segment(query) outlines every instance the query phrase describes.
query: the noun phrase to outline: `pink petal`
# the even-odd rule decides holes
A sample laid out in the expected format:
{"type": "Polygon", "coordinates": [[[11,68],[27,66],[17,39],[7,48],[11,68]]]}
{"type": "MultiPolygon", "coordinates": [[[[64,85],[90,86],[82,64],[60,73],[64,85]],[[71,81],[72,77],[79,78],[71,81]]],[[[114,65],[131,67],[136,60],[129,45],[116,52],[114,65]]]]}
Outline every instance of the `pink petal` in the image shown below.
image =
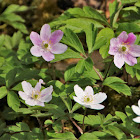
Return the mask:
{"type": "Polygon", "coordinates": [[[30,51],[33,56],[40,57],[41,55],[41,48],[38,46],[33,46],[30,50],[30,51]]]}
{"type": "Polygon", "coordinates": [[[136,64],[137,64],[137,59],[133,57],[133,56],[128,53],[127,53],[124,58],[124,60],[128,65],[133,66],[136,64]]]}
{"type": "Polygon", "coordinates": [[[44,83],[42,79],[40,79],[39,82],[38,81],[35,87],[35,90],[40,91],[41,87],[41,83],[42,85],[44,83]]]}
{"type": "Polygon", "coordinates": [[[93,95],[93,104],[98,104],[103,102],[107,97],[106,93],[98,92],[100,93],[95,93],[97,94],[93,95]]]}
{"type": "Polygon", "coordinates": [[[136,122],[136,123],[140,123],[140,116],[137,117],[132,120],[136,122]]]}
{"type": "Polygon", "coordinates": [[[55,57],[53,56],[55,55],[48,51],[43,51],[42,54],[43,59],[47,61],[50,61],[54,59],[55,57]]]}
{"type": "Polygon", "coordinates": [[[74,89],[75,94],[80,100],[84,95],[85,94],[82,88],[77,85],[76,86],[75,84],[74,89]]]}
{"type": "Polygon", "coordinates": [[[117,53],[114,57],[114,63],[116,66],[117,67],[120,69],[124,64],[124,58],[123,54],[121,54],[117,53]]]}
{"type": "Polygon", "coordinates": [[[85,89],[85,93],[93,95],[94,93],[93,88],[91,86],[87,86],[85,89]]]}
{"type": "Polygon", "coordinates": [[[111,55],[115,55],[118,51],[118,47],[119,48],[118,46],[122,45],[121,44],[119,41],[119,39],[113,38],[110,40],[110,45],[109,52],[107,52],[111,55]]]}
{"type": "Polygon", "coordinates": [[[138,106],[134,105],[132,105],[132,109],[134,113],[140,116],[140,108],[138,106]]]}
{"type": "Polygon", "coordinates": [[[106,106],[99,104],[93,104],[89,105],[89,108],[97,110],[100,110],[104,108],[106,106]]]}
{"type": "Polygon", "coordinates": [[[41,91],[41,96],[38,100],[42,102],[49,102],[52,98],[53,86],[51,85],[50,87],[46,88],[41,91]]]}
{"type": "Polygon", "coordinates": [[[58,43],[52,46],[50,51],[55,54],[60,54],[64,53],[67,49],[67,45],[60,43],[58,43]]]}
{"type": "Polygon", "coordinates": [[[131,45],[129,48],[129,54],[130,54],[134,57],[140,57],[140,45],[131,45]]]}
{"type": "Polygon", "coordinates": [[[44,41],[50,40],[49,39],[51,35],[51,30],[49,24],[44,24],[41,29],[40,34],[41,39],[44,41]]]}
{"type": "Polygon", "coordinates": [[[33,31],[32,31],[30,35],[30,38],[32,42],[35,46],[41,46],[42,42],[41,38],[40,38],[39,34],[33,31]]]}
{"type": "Polygon", "coordinates": [[[129,33],[128,36],[127,40],[124,42],[127,43],[130,45],[134,44],[134,43],[136,39],[136,37],[133,33],[129,33]]]}
{"type": "Polygon", "coordinates": [[[49,44],[51,44],[52,45],[57,43],[61,40],[63,36],[63,32],[61,30],[57,30],[53,32],[49,40],[49,44]]]}
{"type": "Polygon", "coordinates": [[[23,100],[27,100],[29,97],[25,92],[19,91],[18,93],[23,100]]]}
{"type": "Polygon", "coordinates": [[[128,37],[127,33],[124,31],[116,38],[120,38],[119,39],[121,43],[127,42],[126,41],[128,37]]]}
{"type": "Polygon", "coordinates": [[[22,84],[23,91],[28,95],[32,95],[33,88],[31,84],[25,81],[24,81],[20,84],[22,84]]]}

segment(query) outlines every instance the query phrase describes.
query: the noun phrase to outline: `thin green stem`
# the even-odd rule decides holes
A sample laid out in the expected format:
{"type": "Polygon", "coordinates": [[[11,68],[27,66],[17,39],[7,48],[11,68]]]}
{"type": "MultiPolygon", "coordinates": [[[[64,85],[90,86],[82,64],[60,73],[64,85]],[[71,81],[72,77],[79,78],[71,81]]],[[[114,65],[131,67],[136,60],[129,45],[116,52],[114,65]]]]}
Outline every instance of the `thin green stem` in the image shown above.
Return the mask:
{"type": "Polygon", "coordinates": [[[107,71],[105,75],[104,80],[106,79],[109,71],[111,67],[112,62],[113,64],[113,58],[109,65],[107,71]]]}
{"type": "Polygon", "coordinates": [[[93,68],[97,74],[101,81],[103,81],[103,77],[102,76],[97,70],[95,66],[93,66],[93,68]]]}
{"type": "Polygon", "coordinates": [[[87,110],[87,108],[85,108],[83,119],[83,134],[85,130],[84,127],[84,122],[87,110]]]}

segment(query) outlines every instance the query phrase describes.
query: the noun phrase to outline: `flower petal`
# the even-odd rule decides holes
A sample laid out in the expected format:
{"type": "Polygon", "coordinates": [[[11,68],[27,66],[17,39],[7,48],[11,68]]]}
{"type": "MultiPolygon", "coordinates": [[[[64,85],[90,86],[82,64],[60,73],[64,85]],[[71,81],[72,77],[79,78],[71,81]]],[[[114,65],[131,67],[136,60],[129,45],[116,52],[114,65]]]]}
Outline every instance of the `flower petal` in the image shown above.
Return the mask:
{"type": "Polygon", "coordinates": [[[107,97],[106,93],[100,92],[93,95],[93,103],[96,104],[102,103],[107,97]]]}
{"type": "Polygon", "coordinates": [[[61,40],[63,36],[63,32],[61,30],[57,30],[53,32],[49,40],[50,44],[52,44],[52,45],[57,43],[61,40]]]}
{"type": "Polygon", "coordinates": [[[82,88],[77,85],[76,86],[75,84],[74,89],[75,94],[80,100],[84,95],[85,94],[82,88]]]}
{"type": "Polygon", "coordinates": [[[41,96],[38,100],[42,102],[49,102],[52,98],[53,86],[51,85],[50,87],[46,88],[41,91],[41,96]]]}
{"type": "Polygon", "coordinates": [[[139,98],[138,103],[139,109],[140,107],[140,100],[139,98]]]}
{"type": "Polygon", "coordinates": [[[99,104],[91,104],[89,108],[97,110],[100,110],[104,108],[106,106],[99,104]]]}
{"type": "Polygon", "coordinates": [[[115,67],[121,68],[124,64],[124,58],[123,54],[117,53],[116,55],[115,53],[114,60],[114,64],[117,66],[115,67]]]}
{"type": "Polygon", "coordinates": [[[136,123],[140,123],[140,116],[137,117],[132,120],[136,122],[136,123]]]}
{"type": "Polygon", "coordinates": [[[85,89],[85,93],[88,94],[89,94],[93,95],[94,93],[93,88],[91,86],[87,86],[85,89]]]}
{"type": "Polygon", "coordinates": [[[82,105],[85,105],[78,97],[74,96],[73,97],[74,101],[82,105]]]}
{"type": "Polygon", "coordinates": [[[135,114],[140,115],[140,108],[138,106],[134,105],[132,105],[132,109],[135,114]]]}
{"type": "Polygon", "coordinates": [[[55,57],[53,56],[55,55],[48,51],[43,51],[42,54],[43,59],[47,61],[50,61],[54,59],[55,57]]]}
{"type": "Polygon", "coordinates": [[[128,53],[127,53],[124,58],[124,60],[128,65],[133,66],[136,64],[137,64],[137,59],[132,56],[128,53]]]}
{"type": "Polygon", "coordinates": [[[116,39],[117,38],[112,38],[110,41],[110,45],[109,52],[108,53],[112,55],[114,55],[118,52],[118,48],[120,47],[117,47],[121,45],[121,43],[120,43],[118,38],[116,39]]]}
{"type": "Polygon", "coordinates": [[[129,33],[128,36],[127,40],[124,42],[130,45],[135,43],[136,37],[133,33],[129,33]]]}
{"type": "Polygon", "coordinates": [[[29,97],[25,92],[19,91],[18,93],[23,100],[27,100],[29,97]]]}
{"type": "Polygon", "coordinates": [[[44,103],[37,100],[36,100],[29,98],[29,99],[25,101],[25,103],[31,106],[35,106],[36,105],[40,106],[44,106],[44,103]]]}
{"type": "Polygon", "coordinates": [[[131,45],[129,48],[129,54],[130,54],[135,57],[140,57],[140,45],[131,45]]]}
{"type": "Polygon", "coordinates": [[[40,91],[41,87],[41,83],[42,85],[44,83],[42,79],[40,79],[39,82],[38,81],[35,87],[35,90],[40,91]]]}
{"type": "Polygon", "coordinates": [[[42,42],[41,38],[40,38],[39,34],[33,31],[32,31],[30,35],[30,38],[32,42],[35,46],[41,46],[42,42]]]}
{"type": "Polygon", "coordinates": [[[119,39],[121,43],[125,43],[128,37],[127,33],[124,31],[116,38],[120,38],[119,39]]]}
{"type": "Polygon", "coordinates": [[[60,54],[64,53],[67,49],[67,45],[60,43],[56,43],[56,44],[52,46],[50,51],[55,54],[60,54]]]}
{"type": "Polygon", "coordinates": [[[22,84],[23,91],[28,95],[32,95],[33,88],[31,84],[25,81],[24,81],[20,84],[22,84]]]}
{"type": "Polygon", "coordinates": [[[49,24],[44,24],[41,29],[40,34],[41,39],[44,41],[49,40],[49,39],[51,35],[51,30],[49,24]]]}
{"type": "Polygon", "coordinates": [[[38,46],[33,46],[30,50],[30,51],[33,56],[40,57],[41,55],[41,48],[38,46]]]}

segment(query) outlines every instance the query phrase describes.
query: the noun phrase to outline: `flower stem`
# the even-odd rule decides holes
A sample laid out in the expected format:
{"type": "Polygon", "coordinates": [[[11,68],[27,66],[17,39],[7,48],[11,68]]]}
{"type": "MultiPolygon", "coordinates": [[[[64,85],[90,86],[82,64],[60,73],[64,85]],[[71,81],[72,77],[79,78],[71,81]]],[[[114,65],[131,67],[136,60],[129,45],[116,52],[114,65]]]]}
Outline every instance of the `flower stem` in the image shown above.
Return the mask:
{"type": "Polygon", "coordinates": [[[93,66],[93,68],[97,74],[101,81],[103,81],[103,77],[102,76],[97,70],[95,66],[93,66]]]}
{"type": "Polygon", "coordinates": [[[83,134],[84,132],[84,123],[85,117],[87,110],[87,108],[85,108],[83,119],[83,134]]]}
{"type": "Polygon", "coordinates": [[[109,65],[107,71],[105,75],[104,80],[106,79],[109,71],[111,67],[111,65],[113,61],[113,58],[109,65]]]}

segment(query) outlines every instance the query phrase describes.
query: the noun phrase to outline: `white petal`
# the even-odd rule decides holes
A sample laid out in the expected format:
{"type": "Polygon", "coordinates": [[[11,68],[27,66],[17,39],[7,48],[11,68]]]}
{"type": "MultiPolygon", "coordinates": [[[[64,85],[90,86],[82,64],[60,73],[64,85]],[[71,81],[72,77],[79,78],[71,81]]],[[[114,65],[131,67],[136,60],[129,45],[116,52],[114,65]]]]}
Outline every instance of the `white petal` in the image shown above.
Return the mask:
{"type": "Polygon", "coordinates": [[[124,64],[124,56],[122,54],[118,53],[116,53],[114,57],[114,63],[116,66],[117,67],[120,69],[124,64]]]}
{"type": "Polygon", "coordinates": [[[93,95],[93,103],[96,104],[102,103],[107,97],[106,93],[98,92],[100,93],[95,93],[97,94],[93,95]]]}
{"type": "Polygon", "coordinates": [[[132,120],[136,122],[136,123],[140,123],[140,116],[137,117],[132,120]]]}
{"type": "Polygon", "coordinates": [[[33,88],[31,84],[25,81],[24,81],[20,84],[22,84],[23,91],[28,95],[31,95],[33,90],[33,88]]]}
{"type": "Polygon", "coordinates": [[[80,100],[84,95],[85,94],[82,88],[77,85],[74,86],[74,91],[76,95],[80,100]]]}
{"type": "Polygon", "coordinates": [[[97,110],[100,110],[104,108],[106,106],[99,104],[91,104],[89,108],[97,110]]]}
{"type": "Polygon", "coordinates": [[[93,95],[94,93],[93,88],[91,86],[87,86],[85,89],[85,93],[93,95]]]}
{"type": "Polygon", "coordinates": [[[30,96],[28,96],[25,92],[19,91],[18,93],[23,100],[27,100],[30,96]]]}
{"type": "Polygon", "coordinates": [[[135,114],[140,115],[140,108],[138,106],[132,105],[132,109],[135,114]]]}
{"type": "Polygon", "coordinates": [[[38,81],[35,87],[35,90],[40,91],[41,87],[41,83],[42,85],[44,83],[42,79],[40,79],[39,82],[38,81]]]}
{"type": "Polygon", "coordinates": [[[41,55],[41,47],[37,46],[33,46],[30,50],[30,51],[33,56],[40,57],[41,55]]]}
{"type": "Polygon", "coordinates": [[[46,88],[41,91],[41,96],[38,100],[42,102],[48,102],[52,99],[52,95],[51,95],[53,91],[53,86],[51,85],[50,87],[46,88]]]}
{"type": "Polygon", "coordinates": [[[140,107],[140,100],[139,98],[138,103],[139,109],[140,107]]]}
{"type": "Polygon", "coordinates": [[[74,101],[82,105],[83,105],[83,103],[78,97],[74,96],[73,97],[74,101]]]}
{"type": "Polygon", "coordinates": [[[36,101],[34,99],[30,98],[26,100],[25,99],[25,103],[31,106],[35,106],[36,105],[36,101]]]}

